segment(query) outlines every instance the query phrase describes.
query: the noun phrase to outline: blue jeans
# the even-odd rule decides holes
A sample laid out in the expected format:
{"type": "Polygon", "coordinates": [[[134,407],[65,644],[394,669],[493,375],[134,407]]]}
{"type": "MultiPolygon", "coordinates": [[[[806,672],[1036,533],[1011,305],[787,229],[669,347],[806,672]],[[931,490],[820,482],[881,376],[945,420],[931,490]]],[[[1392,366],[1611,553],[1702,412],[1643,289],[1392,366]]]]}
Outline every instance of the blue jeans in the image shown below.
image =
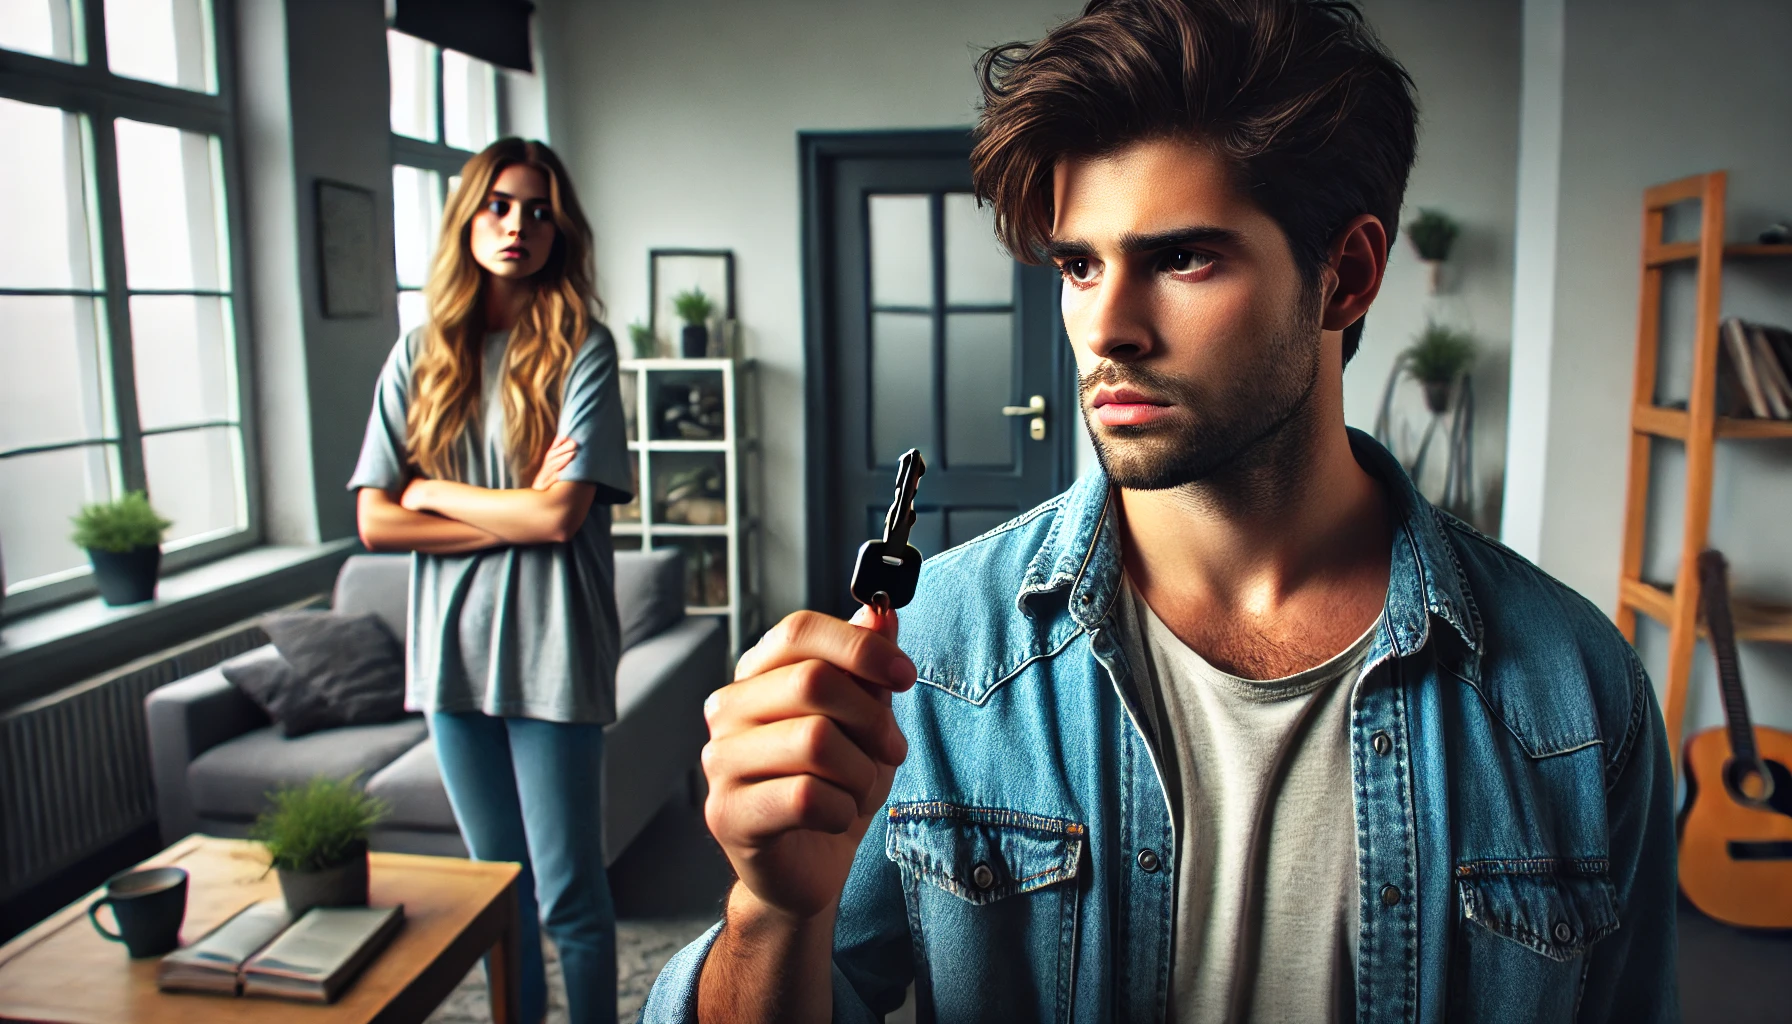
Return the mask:
{"type": "Polygon", "coordinates": [[[615,914],[605,870],[600,803],[604,727],[466,713],[429,715],[443,781],[462,835],[474,860],[519,862],[523,867],[518,882],[522,1020],[528,1024],[543,1020],[548,999],[539,930],[544,925],[560,954],[571,1023],[615,1022],[617,1007],[615,914]]]}

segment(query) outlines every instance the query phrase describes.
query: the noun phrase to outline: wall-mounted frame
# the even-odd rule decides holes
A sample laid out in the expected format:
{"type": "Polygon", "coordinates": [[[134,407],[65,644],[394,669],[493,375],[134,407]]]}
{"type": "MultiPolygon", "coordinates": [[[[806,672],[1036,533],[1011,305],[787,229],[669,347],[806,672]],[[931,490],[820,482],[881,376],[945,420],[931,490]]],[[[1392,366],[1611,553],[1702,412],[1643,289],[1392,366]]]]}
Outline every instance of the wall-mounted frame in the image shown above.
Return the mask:
{"type": "Polygon", "coordinates": [[[650,329],[663,351],[676,351],[676,331],[682,325],[673,307],[673,297],[694,287],[700,288],[717,303],[717,320],[725,323],[736,318],[734,274],[734,255],[732,250],[668,248],[649,250],[650,329]]]}
{"type": "Polygon", "coordinates": [[[316,181],[316,227],[319,258],[321,303],[325,318],[371,317],[379,313],[378,232],[374,191],[321,178],[316,181]]]}

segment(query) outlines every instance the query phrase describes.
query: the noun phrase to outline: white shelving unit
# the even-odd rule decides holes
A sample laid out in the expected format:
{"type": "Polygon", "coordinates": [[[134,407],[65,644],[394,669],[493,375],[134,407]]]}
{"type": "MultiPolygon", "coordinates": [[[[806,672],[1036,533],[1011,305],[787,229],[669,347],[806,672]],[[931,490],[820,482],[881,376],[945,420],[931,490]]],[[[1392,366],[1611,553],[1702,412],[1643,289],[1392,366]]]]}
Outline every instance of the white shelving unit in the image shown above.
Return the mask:
{"type": "MultiPolygon", "coordinates": [[[[685,551],[687,615],[717,615],[727,621],[731,652],[739,653],[744,637],[759,629],[758,520],[751,507],[758,475],[757,408],[751,408],[755,365],[751,359],[622,359],[619,366],[624,401],[628,414],[628,446],[633,456],[637,482],[635,503],[616,507],[612,531],[617,550],[681,547],[685,551]],[[668,482],[697,475],[712,466],[721,474],[720,494],[697,494],[698,501],[720,500],[726,515],[720,524],[680,521],[679,503],[667,501],[668,482]],[[664,418],[668,407],[688,406],[692,388],[700,393],[719,393],[721,401],[720,437],[695,439],[681,436],[676,424],[664,418]]],[[[685,516],[694,508],[714,508],[682,501],[685,516]]]]}

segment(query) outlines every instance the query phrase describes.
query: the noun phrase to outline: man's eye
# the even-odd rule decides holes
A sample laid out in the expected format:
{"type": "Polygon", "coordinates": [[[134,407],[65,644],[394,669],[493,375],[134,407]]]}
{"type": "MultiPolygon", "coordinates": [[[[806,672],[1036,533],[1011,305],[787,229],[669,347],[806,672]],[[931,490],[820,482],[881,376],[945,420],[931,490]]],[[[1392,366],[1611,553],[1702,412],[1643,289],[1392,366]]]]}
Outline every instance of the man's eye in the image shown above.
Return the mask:
{"type": "Polygon", "coordinates": [[[1074,258],[1063,261],[1059,266],[1064,276],[1072,280],[1079,281],[1087,280],[1092,272],[1092,261],[1085,258],[1074,258]]]}
{"type": "Polygon", "coordinates": [[[486,204],[486,209],[498,218],[502,218],[506,216],[510,210],[511,205],[509,201],[501,199],[493,199],[486,204]]]}
{"type": "Polygon", "coordinates": [[[1186,273],[1200,270],[1212,262],[1211,258],[1189,250],[1174,250],[1166,254],[1164,262],[1165,269],[1175,273],[1186,273]]]}

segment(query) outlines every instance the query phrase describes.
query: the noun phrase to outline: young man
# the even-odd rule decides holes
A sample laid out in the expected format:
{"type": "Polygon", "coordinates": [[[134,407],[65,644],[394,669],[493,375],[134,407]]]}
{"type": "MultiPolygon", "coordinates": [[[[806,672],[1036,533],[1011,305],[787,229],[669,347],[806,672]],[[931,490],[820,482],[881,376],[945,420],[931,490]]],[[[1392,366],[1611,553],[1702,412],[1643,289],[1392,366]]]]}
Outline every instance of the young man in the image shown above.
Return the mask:
{"type": "Polygon", "coordinates": [[[644,1020],[873,1021],[897,1006],[912,981],[924,1021],[1644,1021],[1676,1018],[1671,769],[1651,688],[1632,650],[1594,607],[1526,562],[1426,503],[1387,451],[1344,425],[1340,378],[1381,280],[1415,146],[1411,82],[1346,3],[1320,0],[1100,0],[1038,44],[989,54],[974,173],[1011,252],[1048,258],[1063,272],[1063,318],[1078,361],[1085,418],[1104,470],[990,535],[930,559],[903,622],[797,613],[771,631],[709,704],[707,821],[738,874],[723,923],[666,966],[644,1020]]]}

